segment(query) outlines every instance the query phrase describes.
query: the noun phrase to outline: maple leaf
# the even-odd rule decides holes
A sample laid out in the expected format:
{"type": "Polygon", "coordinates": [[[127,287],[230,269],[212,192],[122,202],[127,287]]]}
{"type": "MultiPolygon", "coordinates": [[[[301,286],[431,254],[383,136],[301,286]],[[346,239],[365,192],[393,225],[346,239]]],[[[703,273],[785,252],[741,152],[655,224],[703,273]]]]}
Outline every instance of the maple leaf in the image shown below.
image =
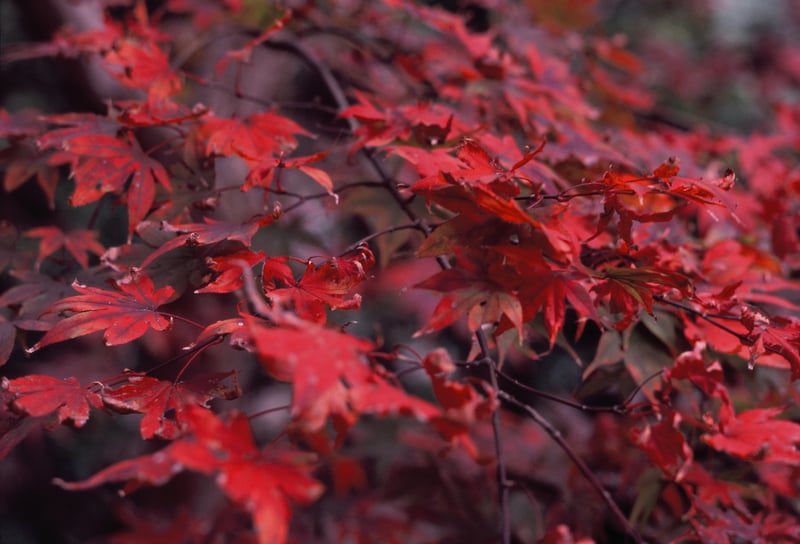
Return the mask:
{"type": "Polygon", "coordinates": [[[194,291],[196,294],[205,293],[227,293],[235,291],[243,286],[242,273],[242,267],[243,265],[251,268],[265,259],[264,251],[260,251],[256,253],[249,250],[245,250],[227,255],[223,255],[207,258],[206,262],[210,269],[219,274],[216,277],[202,288],[194,291]]]}
{"type": "Polygon", "coordinates": [[[375,261],[374,255],[365,244],[339,257],[333,257],[318,265],[309,260],[303,275],[296,282],[291,271],[282,258],[269,258],[265,264],[263,276],[267,296],[272,303],[292,310],[301,318],[321,324],[325,323],[327,319],[325,308],[338,309],[359,309],[362,297],[357,294],[348,299],[347,295],[366,278],[375,261]],[[276,288],[276,280],[291,287],[276,288]]]}
{"type": "Polygon", "coordinates": [[[350,148],[349,156],[365,146],[378,147],[395,141],[408,141],[425,148],[447,144],[448,136],[454,131],[456,136],[465,133],[468,129],[455,116],[453,110],[444,104],[426,101],[413,105],[401,105],[372,96],[360,91],[354,91],[355,103],[338,114],[343,118],[352,118],[360,122],[356,134],[357,138],[350,148]]]}
{"type": "Polygon", "coordinates": [[[121,127],[117,121],[107,116],[87,113],[68,113],[66,114],[44,116],[43,119],[50,123],[63,126],[64,128],[53,129],[39,136],[36,140],[36,146],[43,150],[59,149],[69,150],[73,139],[84,137],[94,137],[102,135],[109,136],[116,136],[121,127]]]}
{"type": "Polygon", "coordinates": [[[792,371],[792,380],[800,379],[800,320],[778,316],[769,318],[760,312],[744,307],[742,311],[741,321],[749,331],[745,338],[750,348],[750,368],[754,366],[758,358],[768,352],[778,354],[790,363],[792,371]]]}
{"type": "Polygon", "coordinates": [[[244,47],[239,49],[226,51],[225,56],[215,65],[215,70],[218,75],[222,75],[230,61],[236,61],[245,64],[249,64],[254,49],[263,43],[276,32],[285,26],[286,23],[291,19],[292,13],[290,10],[286,10],[280,17],[276,17],[274,21],[263,31],[255,38],[247,42],[244,47]]]}
{"type": "Polygon", "coordinates": [[[521,339],[523,318],[522,305],[516,295],[507,291],[504,286],[465,271],[453,269],[442,271],[422,282],[415,285],[416,288],[433,290],[445,293],[433,313],[432,317],[425,327],[416,332],[415,337],[445,328],[466,314],[469,330],[476,331],[483,323],[495,323],[503,314],[512,322],[521,339]]]}
{"type": "Polygon", "coordinates": [[[301,505],[309,505],[318,499],[324,489],[321,483],[307,475],[309,466],[304,466],[289,457],[283,462],[263,459],[253,440],[248,419],[242,414],[234,413],[227,421],[223,421],[209,411],[198,407],[188,407],[185,418],[192,434],[169,447],[169,455],[190,469],[210,474],[217,474],[217,483],[228,496],[251,512],[260,544],[282,544],[287,540],[288,522],[291,515],[290,500],[301,505]]]}
{"type": "MultiPolygon", "coordinates": [[[[142,269],[160,256],[183,245],[196,246],[213,244],[227,240],[240,242],[248,247],[252,238],[258,230],[265,222],[262,217],[239,224],[231,224],[204,217],[205,223],[191,223],[174,225],[167,223],[162,223],[161,228],[166,231],[180,233],[177,237],[165,243],[158,249],[150,254],[141,264],[142,269]]],[[[140,228],[150,224],[145,222],[140,228]]]]}
{"type": "Polygon", "coordinates": [[[101,471],[84,481],[70,482],[55,478],[54,483],[67,490],[84,490],[113,481],[129,481],[122,493],[127,494],[142,484],[162,485],[179,473],[187,469],[216,476],[217,485],[233,500],[251,512],[260,544],[282,544],[286,542],[292,502],[302,505],[312,504],[322,494],[324,486],[308,475],[310,466],[289,452],[282,455],[271,453],[271,460],[256,447],[247,417],[240,413],[234,413],[224,421],[206,409],[189,405],[181,418],[186,428],[185,434],[165,448],[151,455],[142,456],[117,463],[101,471]]]}
{"type": "Polygon", "coordinates": [[[663,376],[665,382],[674,379],[687,379],[709,397],[715,397],[727,399],[727,394],[723,384],[723,368],[717,360],[707,366],[701,354],[706,348],[706,343],[701,341],[696,343],[693,349],[682,353],[677,357],[673,366],[665,370],[663,376]]]}
{"type": "Polygon", "coordinates": [[[124,383],[120,384],[116,378],[110,386],[103,384],[99,394],[104,404],[115,411],[122,413],[135,412],[145,414],[139,425],[143,439],[158,437],[171,440],[178,436],[180,429],[178,421],[186,407],[196,405],[207,407],[207,403],[214,398],[232,399],[239,396],[240,391],[235,380],[235,373],[231,371],[210,376],[197,378],[185,383],[181,382],[176,383],[157,379],[149,376],[130,372],[124,375],[124,383]],[[232,386],[225,386],[222,381],[233,376],[232,386]]]}
{"type": "Polygon", "coordinates": [[[271,112],[251,114],[246,119],[230,118],[221,118],[208,115],[202,122],[200,134],[205,143],[206,154],[210,156],[223,156],[238,155],[248,160],[255,160],[284,152],[291,152],[297,145],[296,135],[312,137],[312,135],[292,120],[271,112]]]}
{"type": "Polygon", "coordinates": [[[775,419],[786,409],[782,407],[759,408],[743,411],[737,415],[728,399],[724,397],[719,414],[719,431],[702,435],[702,440],[715,449],[746,460],[768,463],[788,464],[794,466],[800,465],[800,453],[796,446],[800,443],[800,424],[787,420],[775,419]]]}
{"type": "Polygon", "coordinates": [[[681,420],[680,414],[670,411],[655,425],[645,425],[644,429],[632,429],[632,438],[636,445],[646,453],[653,463],[657,466],[670,478],[676,481],[682,481],[693,461],[693,452],[682,433],[678,430],[681,420]]]}
{"type": "Polygon", "coordinates": [[[98,232],[90,230],[74,230],[66,233],[56,227],[40,227],[26,231],[25,235],[30,237],[41,238],[36,266],[38,268],[45,257],[51,255],[61,248],[65,248],[83,268],[88,268],[87,252],[100,256],[104,253],[105,249],[97,239],[98,232]]]}
{"type": "Polygon", "coordinates": [[[86,286],[74,282],[72,286],[80,295],[66,298],[51,305],[46,313],[51,315],[65,313],[72,314],[58,322],[31,348],[27,352],[32,353],[47,345],[104,330],[104,341],[107,346],[123,344],[134,340],[145,334],[150,327],[160,332],[169,329],[172,324],[172,318],[158,312],[156,308],[170,300],[175,290],[169,285],[155,291],[152,281],[143,272],[118,281],[114,284],[118,291],[112,291],[86,286]]]}
{"type": "Polygon", "coordinates": [[[683,274],[666,269],[660,269],[649,266],[644,266],[637,268],[626,268],[610,266],[604,266],[602,273],[603,281],[591,288],[602,298],[608,298],[609,308],[612,314],[620,316],[619,321],[614,325],[617,330],[623,330],[631,324],[641,305],[649,314],[653,314],[654,295],[672,288],[676,289],[688,296],[692,294],[692,286],[690,280],[683,274]]]}
{"type": "Polygon", "coordinates": [[[48,376],[32,374],[11,380],[3,378],[2,388],[14,394],[13,406],[31,416],[38,417],[57,412],[57,421],[60,423],[68,419],[77,427],[82,427],[88,420],[90,407],[99,408],[103,405],[99,395],[81,386],[76,378],[59,379],[48,376]]]}
{"type": "Polygon", "coordinates": [[[0,153],[0,163],[6,163],[3,181],[3,187],[8,192],[14,191],[31,178],[34,178],[47,197],[49,208],[55,209],[55,193],[59,178],[58,168],[49,164],[47,154],[38,150],[33,149],[33,146],[26,142],[3,149],[0,153]]]}
{"type": "Polygon", "coordinates": [[[154,44],[149,42],[137,43],[129,39],[117,42],[104,56],[105,67],[124,85],[128,87],[148,91],[148,100],[157,102],[167,98],[181,91],[182,85],[174,69],[170,66],[166,54],[154,44]]]}
{"type": "Polygon", "coordinates": [[[413,397],[387,383],[384,378],[369,366],[366,355],[375,347],[371,342],[351,335],[321,327],[313,323],[302,321],[290,315],[275,314],[275,318],[283,321],[282,326],[267,328],[254,319],[248,319],[253,345],[263,367],[275,379],[293,383],[293,392],[291,414],[299,430],[311,433],[321,430],[330,415],[340,441],[362,411],[379,414],[404,413],[426,420],[437,411],[431,405],[413,397]]]}
{"type": "MultiPolygon", "coordinates": [[[[282,157],[265,159],[259,162],[255,167],[250,170],[242,187],[243,192],[255,187],[261,187],[265,189],[269,189],[278,172],[285,168],[296,169],[311,178],[338,201],[338,196],[333,191],[333,182],[330,177],[325,171],[318,168],[307,166],[309,163],[318,162],[328,155],[328,152],[321,152],[310,156],[287,159],[282,157]]],[[[279,178],[277,182],[278,189],[282,189],[279,178]]]]}
{"type": "Polygon", "coordinates": [[[470,427],[478,421],[488,419],[499,407],[499,403],[492,388],[482,381],[478,382],[485,394],[481,395],[475,386],[451,380],[449,376],[457,370],[449,355],[444,349],[438,348],[426,356],[422,364],[430,378],[435,396],[443,408],[443,414],[432,417],[430,423],[444,438],[453,443],[460,442],[473,458],[477,458],[477,450],[468,434],[470,427]]]}
{"type": "Polygon", "coordinates": [[[243,318],[234,318],[232,319],[221,320],[207,326],[190,345],[186,346],[184,349],[189,349],[218,337],[230,335],[229,344],[235,348],[249,350],[250,346],[250,336],[243,318]]]}
{"type": "Polygon", "coordinates": [[[125,496],[137,489],[143,484],[159,486],[165,484],[177,474],[183,471],[184,467],[163,450],[151,455],[140,456],[116,463],[98,472],[86,480],[75,482],[67,482],[59,478],[54,478],[53,483],[66,490],[74,491],[90,489],[109,482],[124,481],[128,482],[124,489],[120,491],[120,495],[125,496]]]}
{"type": "Polygon", "coordinates": [[[71,137],[62,144],[63,151],[54,154],[49,161],[54,164],[70,163],[76,186],[70,201],[73,206],[80,206],[97,200],[106,193],[122,193],[127,184],[127,198],[129,234],[133,233],[135,228],[149,212],[156,195],[156,183],[160,184],[168,192],[172,192],[167,171],[161,163],[149,157],[139,146],[134,138],[130,138],[126,141],[107,134],[89,134],[71,137]]]}
{"type": "Polygon", "coordinates": [[[68,26],[61,29],[47,42],[20,45],[3,52],[3,61],[16,61],[51,56],[61,56],[69,58],[73,58],[83,54],[98,53],[111,49],[116,41],[123,37],[121,26],[107,19],[101,28],[78,32],[68,26]]]}
{"type": "Polygon", "coordinates": [[[367,384],[377,377],[367,364],[366,355],[373,347],[370,341],[309,324],[305,329],[291,327],[267,328],[250,319],[250,330],[256,353],[267,372],[276,379],[293,383],[292,416],[304,427],[312,431],[322,428],[329,415],[333,416],[335,425],[340,432],[349,428],[357,419],[357,415],[348,403],[349,389],[367,384]]]}
{"type": "Polygon", "coordinates": [[[415,193],[423,195],[429,201],[433,201],[449,210],[474,217],[483,217],[487,211],[505,221],[521,224],[540,225],[531,216],[521,209],[514,199],[520,194],[519,182],[531,185],[531,181],[516,172],[531,161],[542,150],[543,145],[523,156],[510,169],[506,169],[490,156],[478,143],[471,139],[464,139],[458,148],[457,157],[467,167],[456,170],[443,171],[418,181],[412,188],[415,193]]]}

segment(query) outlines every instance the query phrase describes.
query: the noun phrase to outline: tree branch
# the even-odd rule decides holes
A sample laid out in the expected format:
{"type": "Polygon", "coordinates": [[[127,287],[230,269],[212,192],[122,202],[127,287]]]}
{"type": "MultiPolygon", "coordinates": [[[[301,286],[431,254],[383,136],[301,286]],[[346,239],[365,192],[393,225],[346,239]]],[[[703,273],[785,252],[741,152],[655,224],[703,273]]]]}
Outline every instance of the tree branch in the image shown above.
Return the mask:
{"type": "Polygon", "coordinates": [[[640,544],[644,542],[640,534],[631,524],[611,496],[591,470],[566,441],[561,432],[534,408],[518,400],[511,395],[503,391],[496,391],[499,397],[525,411],[529,417],[547,432],[550,436],[561,448],[575,465],[587,481],[597,492],[608,506],[614,516],[635,543],[640,544]]]}

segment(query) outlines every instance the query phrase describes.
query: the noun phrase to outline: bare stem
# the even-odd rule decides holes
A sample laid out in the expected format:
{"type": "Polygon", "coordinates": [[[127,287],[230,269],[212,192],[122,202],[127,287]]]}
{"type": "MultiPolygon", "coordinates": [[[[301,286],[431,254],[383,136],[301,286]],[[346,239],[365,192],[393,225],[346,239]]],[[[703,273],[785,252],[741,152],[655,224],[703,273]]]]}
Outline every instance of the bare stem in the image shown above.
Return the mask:
{"type": "MultiPolygon", "coordinates": [[[[499,406],[492,415],[492,424],[494,444],[497,461],[496,477],[498,485],[498,491],[500,495],[501,523],[502,544],[510,544],[511,540],[510,500],[510,488],[508,480],[501,431],[499,406]]],[[[489,374],[492,387],[499,397],[503,392],[499,387],[497,376],[499,370],[495,362],[491,357],[485,332],[479,328],[475,333],[480,347],[482,359],[488,362],[489,374]]]]}
{"type": "Polygon", "coordinates": [[[640,544],[644,542],[640,534],[631,524],[611,496],[591,470],[566,441],[561,432],[534,408],[518,400],[507,392],[497,391],[498,396],[507,402],[525,411],[532,420],[545,430],[566,454],[575,465],[590,485],[598,493],[609,508],[614,516],[622,526],[627,534],[632,538],[635,543],[640,544]]]}
{"type": "Polygon", "coordinates": [[[750,345],[751,344],[746,335],[740,333],[714,320],[713,318],[724,319],[730,319],[730,317],[724,316],[712,316],[703,311],[695,309],[690,306],[683,304],[679,302],[670,300],[662,295],[656,295],[655,298],[660,302],[673,307],[680,309],[703,319],[722,330],[734,336],[739,339],[739,341],[746,345],[750,345]]]}

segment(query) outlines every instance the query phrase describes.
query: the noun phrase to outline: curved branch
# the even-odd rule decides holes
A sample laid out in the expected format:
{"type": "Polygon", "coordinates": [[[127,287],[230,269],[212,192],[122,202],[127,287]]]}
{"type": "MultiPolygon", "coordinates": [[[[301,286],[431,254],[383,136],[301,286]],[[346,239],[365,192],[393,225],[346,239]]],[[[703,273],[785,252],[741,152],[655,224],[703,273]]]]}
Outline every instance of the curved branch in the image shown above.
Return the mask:
{"type": "Polygon", "coordinates": [[[644,542],[640,534],[632,525],[600,481],[566,441],[560,431],[535,409],[503,391],[496,391],[499,397],[509,403],[525,411],[529,417],[543,429],[561,448],[575,465],[587,481],[603,499],[615,517],[635,543],[640,544],[644,542]]]}

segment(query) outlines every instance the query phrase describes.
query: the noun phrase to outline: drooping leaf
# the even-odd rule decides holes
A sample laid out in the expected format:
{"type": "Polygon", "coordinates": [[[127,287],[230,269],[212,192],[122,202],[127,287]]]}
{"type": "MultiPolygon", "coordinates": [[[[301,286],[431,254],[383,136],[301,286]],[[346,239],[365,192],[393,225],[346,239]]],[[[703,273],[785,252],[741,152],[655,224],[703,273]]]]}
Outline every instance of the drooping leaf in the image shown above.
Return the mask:
{"type": "Polygon", "coordinates": [[[788,420],[776,418],[786,409],[781,407],[757,408],[743,411],[736,415],[728,400],[721,406],[719,430],[702,435],[703,441],[715,449],[745,460],[768,463],[788,464],[794,466],[800,465],[800,454],[796,446],[800,441],[800,424],[788,420]]]}
{"type": "Polygon", "coordinates": [[[391,385],[368,364],[367,354],[375,347],[371,342],[348,334],[324,328],[316,324],[293,319],[278,327],[268,328],[251,319],[249,325],[255,351],[266,371],[276,379],[293,383],[293,392],[291,413],[296,427],[307,432],[319,431],[330,416],[341,441],[344,434],[357,420],[361,411],[380,414],[396,413],[412,415],[426,421],[436,411],[434,407],[409,395],[402,390],[391,385]]]}
{"type": "Polygon", "coordinates": [[[759,357],[768,352],[778,354],[789,362],[792,372],[792,380],[800,379],[800,320],[777,316],[769,319],[762,313],[746,307],[742,311],[742,322],[748,330],[747,340],[750,344],[750,366],[754,365],[759,357]]]}
{"type": "Polygon", "coordinates": [[[73,288],[81,294],[61,300],[50,306],[47,313],[51,315],[66,313],[71,314],[56,323],[28,352],[33,353],[44,346],[104,330],[104,340],[107,346],[123,344],[134,340],[145,334],[149,328],[159,331],[168,330],[172,324],[172,318],[158,312],[157,307],[169,301],[174,293],[174,289],[168,285],[155,291],[152,281],[143,272],[115,282],[116,292],[73,283],[73,288]]]}
{"type": "Polygon", "coordinates": [[[69,163],[76,183],[75,190],[71,198],[71,205],[79,206],[96,201],[106,193],[125,194],[127,201],[129,234],[133,233],[135,228],[149,213],[156,196],[156,184],[160,184],[168,193],[172,191],[167,172],[163,164],[147,155],[133,138],[123,139],[107,134],[88,134],[71,137],[61,145],[62,151],[55,153],[50,160],[53,164],[69,163]]]}
{"type": "MultiPolygon", "coordinates": [[[[296,157],[288,159],[282,157],[264,159],[259,162],[250,171],[242,187],[243,192],[255,187],[261,187],[265,189],[270,189],[273,182],[281,169],[296,169],[312,179],[338,201],[338,197],[333,192],[333,181],[325,170],[309,166],[309,163],[318,162],[328,155],[328,152],[322,152],[306,157],[296,157]]],[[[279,177],[277,181],[278,188],[282,189],[279,177]]]]}
{"type": "Polygon", "coordinates": [[[85,480],[76,482],[67,482],[59,478],[54,478],[53,483],[64,489],[72,491],[90,489],[106,483],[123,481],[128,482],[121,494],[126,495],[145,484],[158,486],[166,483],[176,475],[184,470],[183,466],[172,457],[162,451],[152,455],[140,456],[116,463],[104,469],[85,480]]]}
{"type": "Polygon", "coordinates": [[[177,237],[163,244],[160,248],[153,252],[142,262],[141,267],[143,268],[165,253],[184,245],[195,246],[212,244],[227,240],[240,242],[245,245],[249,245],[252,238],[258,230],[262,223],[260,218],[240,224],[232,224],[204,217],[205,223],[169,224],[162,224],[162,229],[171,232],[180,233],[177,237]]]}
{"type": "Polygon", "coordinates": [[[25,235],[30,237],[41,238],[36,266],[39,267],[44,258],[54,253],[63,247],[68,251],[83,268],[88,268],[87,252],[100,256],[105,252],[105,247],[97,240],[98,232],[89,230],[73,230],[66,233],[56,227],[40,227],[26,231],[25,235]]]}
{"type": "Polygon", "coordinates": [[[680,481],[684,478],[693,460],[693,452],[683,435],[678,428],[681,421],[680,415],[675,412],[670,412],[659,422],[653,425],[648,424],[642,429],[633,429],[632,437],[637,446],[645,452],[654,464],[664,472],[669,478],[680,481]]]}
{"type": "Polygon", "coordinates": [[[82,386],[75,377],[71,377],[64,380],[43,375],[31,375],[11,380],[3,379],[2,387],[14,394],[13,405],[27,414],[34,417],[43,416],[57,412],[57,421],[60,423],[66,420],[71,420],[76,427],[81,427],[87,422],[89,417],[90,407],[98,408],[103,405],[99,395],[82,386]]]}
{"type": "Polygon", "coordinates": [[[263,251],[255,252],[248,250],[244,250],[239,252],[207,258],[206,262],[211,269],[218,274],[213,280],[200,289],[195,290],[195,293],[227,293],[235,291],[243,286],[242,276],[243,272],[242,267],[245,266],[251,268],[264,260],[265,256],[263,251]]]}
{"type": "Polygon", "coordinates": [[[267,297],[277,306],[292,310],[301,318],[321,324],[327,322],[325,308],[336,309],[356,309],[360,307],[361,298],[359,294],[348,297],[354,288],[366,278],[375,261],[374,255],[365,244],[340,257],[333,257],[318,265],[309,261],[300,280],[295,280],[288,266],[279,258],[271,258],[266,261],[263,275],[267,297]],[[276,281],[289,286],[278,288],[276,281]]]}
{"type": "Polygon", "coordinates": [[[135,373],[126,373],[121,384],[119,379],[115,379],[112,385],[101,387],[100,396],[107,407],[121,413],[137,412],[145,415],[139,424],[143,440],[158,437],[166,439],[175,439],[180,433],[179,421],[184,410],[189,406],[200,406],[207,407],[207,403],[214,398],[234,399],[240,394],[233,372],[226,372],[202,380],[194,379],[187,382],[174,383],[135,373]],[[222,381],[232,377],[231,385],[224,385],[222,381]]]}
{"type": "Polygon", "coordinates": [[[149,100],[156,102],[167,98],[181,91],[182,85],[174,68],[170,66],[168,57],[158,46],[151,42],[124,40],[117,43],[103,58],[106,68],[124,85],[132,88],[147,91],[149,100]]]}
{"type": "Polygon", "coordinates": [[[298,143],[295,137],[299,135],[311,137],[312,135],[292,120],[271,112],[264,112],[251,115],[244,119],[234,118],[222,118],[209,116],[204,119],[200,136],[206,140],[205,151],[210,156],[224,156],[237,155],[249,160],[257,160],[294,150],[298,143]]]}
{"type": "Polygon", "coordinates": [[[193,434],[169,447],[169,455],[190,469],[210,474],[217,474],[217,483],[230,499],[238,503],[251,513],[260,544],[283,544],[287,538],[292,502],[302,505],[309,505],[318,499],[324,489],[321,483],[308,475],[310,467],[287,456],[270,459],[260,453],[255,445],[247,418],[242,414],[233,414],[227,421],[223,421],[209,411],[198,407],[189,407],[186,414],[187,425],[193,434]]]}

